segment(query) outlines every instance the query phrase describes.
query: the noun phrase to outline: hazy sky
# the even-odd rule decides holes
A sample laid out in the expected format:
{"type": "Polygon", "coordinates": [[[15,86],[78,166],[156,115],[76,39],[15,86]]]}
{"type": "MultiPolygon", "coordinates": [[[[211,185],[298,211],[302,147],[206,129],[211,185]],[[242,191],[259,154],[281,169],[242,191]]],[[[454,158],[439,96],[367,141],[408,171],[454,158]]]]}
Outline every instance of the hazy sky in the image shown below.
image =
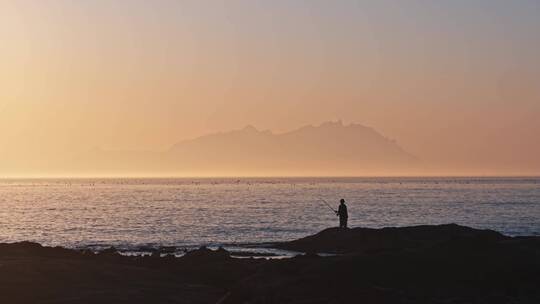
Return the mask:
{"type": "Polygon", "coordinates": [[[540,174],[540,2],[495,0],[397,1],[99,1],[0,0],[0,158],[21,160],[52,155],[101,147],[107,149],[163,150],[180,140],[211,132],[240,128],[248,124],[278,132],[337,119],[367,125],[396,140],[406,150],[422,159],[440,164],[442,168],[477,168],[463,173],[540,174]]]}

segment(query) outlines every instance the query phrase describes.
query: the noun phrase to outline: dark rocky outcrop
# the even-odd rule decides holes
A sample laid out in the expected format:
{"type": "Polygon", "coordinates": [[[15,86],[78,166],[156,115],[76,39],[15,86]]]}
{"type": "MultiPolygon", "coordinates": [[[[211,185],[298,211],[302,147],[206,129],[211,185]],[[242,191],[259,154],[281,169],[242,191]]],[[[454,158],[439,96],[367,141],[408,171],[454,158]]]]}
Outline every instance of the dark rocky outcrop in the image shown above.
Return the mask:
{"type": "Polygon", "coordinates": [[[188,253],[183,258],[163,257],[159,254],[143,257],[120,256],[113,248],[99,255],[91,252],[46,247],[33,243],[0,244],[0,303],[264,303],[483,303],[540,303],[540,237],[510,238],[490,230],[480,230],[454,225],[375,229],[356,228],[347,230],[327,229],[315,235],[294,241],[275,244],[280,248],[307,252],[292,259],[235,259],[225,249],[213,250],[204,247],[188,253]],[[335,256],[321,257],[314,252],[334,252],[335,256]]]}
{"type": "Polygon", "coordinates": [[[417,226],[397,228],[370,229],[368,228],[354,228],[350,229],[330,228],[311,236],[289,242],[277,243],[275,247],[283,249],[304,252],[335,253],[341,254],[347,253],[377,251],[380,252],[390,250],[402,250],[441,245],[447,242],[467,241],[472,242],[501,241],[508,238],[497,232],[489,230],[480,230],[448,223],[447,225],[429,226],[417,226]]]}
{"type": "Polygon", "coordinates": [[[456,225],[443,225],[377,229],[358,228],[345,230],[334,228],[325,230],[315,235],[294,241],[276,244],[280,248],[313,253],[304,256],[263,265],[256,274],[240,283],[224,303],[540,303],[540,266],[540,238],[510,238],[493,231],[473,229],[456,225]],[[340,255],[326,258],[315,258],[313,252],[334,252],[340,255]]]}

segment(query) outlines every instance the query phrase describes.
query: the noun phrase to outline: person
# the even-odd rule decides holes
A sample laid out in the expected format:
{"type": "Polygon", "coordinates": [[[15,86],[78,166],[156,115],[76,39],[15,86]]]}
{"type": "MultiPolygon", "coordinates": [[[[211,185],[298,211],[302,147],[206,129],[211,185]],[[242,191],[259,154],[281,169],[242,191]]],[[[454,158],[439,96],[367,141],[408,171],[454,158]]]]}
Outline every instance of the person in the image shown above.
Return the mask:
{"type": "Polygon", "coordinates": [[[340,221],[339,227],[342,228],[347,228],[348,216],[347,205],[346,207],[345,201],[346,200],[342,199],[340,200],[340,204],[336,213],[339,218],[339,223],[340,221]]]}

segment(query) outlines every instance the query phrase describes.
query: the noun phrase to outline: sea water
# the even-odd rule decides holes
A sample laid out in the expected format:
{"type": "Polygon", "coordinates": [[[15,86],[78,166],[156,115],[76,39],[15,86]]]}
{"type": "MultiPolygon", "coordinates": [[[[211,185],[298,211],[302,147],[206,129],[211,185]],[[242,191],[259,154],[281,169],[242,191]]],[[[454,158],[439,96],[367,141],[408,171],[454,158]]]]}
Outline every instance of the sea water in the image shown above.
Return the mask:
{"type": "Polygon", "coordinates": [[[455,223],[483,229],[493,229],[510,236],[540,235],[540,178],[241,178],[221,178],[217,179],[78,179],[0,180],[0,242],[32,241],[51,246],[56,245],[72,248],[101,248],[110,246],[135,251],[164,246],[192,248],[203,245],[213,246],[290,240],[306,236],[339,224],[336,215],[322,200],[326,201],[336,210],[340,198],[344,198],[348,205],[350,227],[378,227],[455,223]]]}

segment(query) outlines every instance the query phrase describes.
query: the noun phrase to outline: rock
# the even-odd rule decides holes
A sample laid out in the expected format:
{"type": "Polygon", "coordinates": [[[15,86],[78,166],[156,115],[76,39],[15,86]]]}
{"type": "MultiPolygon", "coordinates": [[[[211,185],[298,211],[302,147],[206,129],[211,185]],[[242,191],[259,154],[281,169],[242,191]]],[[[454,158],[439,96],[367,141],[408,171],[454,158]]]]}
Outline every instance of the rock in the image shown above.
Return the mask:
{"type": "Polygon", "coordinates": [[[476,242],[481,241],[493,242],[503,240],[507,238],[499,233],[491,230],[479,230],[454,224],[431,226],[418,226],[398,228],[387,228],[379,229],[357,228],[348,229],[330,228],[311,236],[289,242],[275,244],[277,248],[302,252],[333,253],[342,254],[360,252],[379,252],[395,250],[414,249],[419,247],[432,246],[453,240],[468,240],[476,242]]]}
{"type": "Polygon", "coordinates": [[[510,238],[490,230],[480,230],[454,225],[441,225],[375,229],[356,228],[347,230],[327,229],[315,235],[294,241],[277,244],[280,248],[292,248],[308,253],[289,259],[235,259],[223,248],[213,250],[203,247],[189,252],[182,258],[127,257],[119,255],[113,246],[97,255],[70,249],[45,247],[35,243],[0,244],[0,303],[217,303],[225,304],[243,303],[291,304],[296,303],[501,303],[540,303],[540,237],[510,238]],[[315,252],[337,252],[335,256],[321,257],[315,252]]]}
{"type": "Polygon", "coordinates": [[[260,266],[256,273],[238,284],[224,300],[223,304],[246,303],[402,303],[540,303],[540,291],[537,287],[540,280],[540,238],[510,238],[493,231],[480,230],[454,225],[375,229],[356,228],[347,230],[327,229],[315,235],[295,241],[277,244],[281,248],[312,252],[338,252],[343,254],[331,257],[317,258],[311,253],[291,259],[272,261],[260,266]]]}
{"type": "Polygon", "coordinates": [[[112,257],[116,257],[121,256],[118,251],[114,246],[112,246],[103,250],[98,253],[99,256],[112,257]]]}
{"type": "Polygon", "coordinates": [[[221,247],[216,250],[215,251],[203,246],[196,250],[190,251],[185,254],[183,258],[193,260],[221,260],[230,258],[230,253],[221,247]]]}

